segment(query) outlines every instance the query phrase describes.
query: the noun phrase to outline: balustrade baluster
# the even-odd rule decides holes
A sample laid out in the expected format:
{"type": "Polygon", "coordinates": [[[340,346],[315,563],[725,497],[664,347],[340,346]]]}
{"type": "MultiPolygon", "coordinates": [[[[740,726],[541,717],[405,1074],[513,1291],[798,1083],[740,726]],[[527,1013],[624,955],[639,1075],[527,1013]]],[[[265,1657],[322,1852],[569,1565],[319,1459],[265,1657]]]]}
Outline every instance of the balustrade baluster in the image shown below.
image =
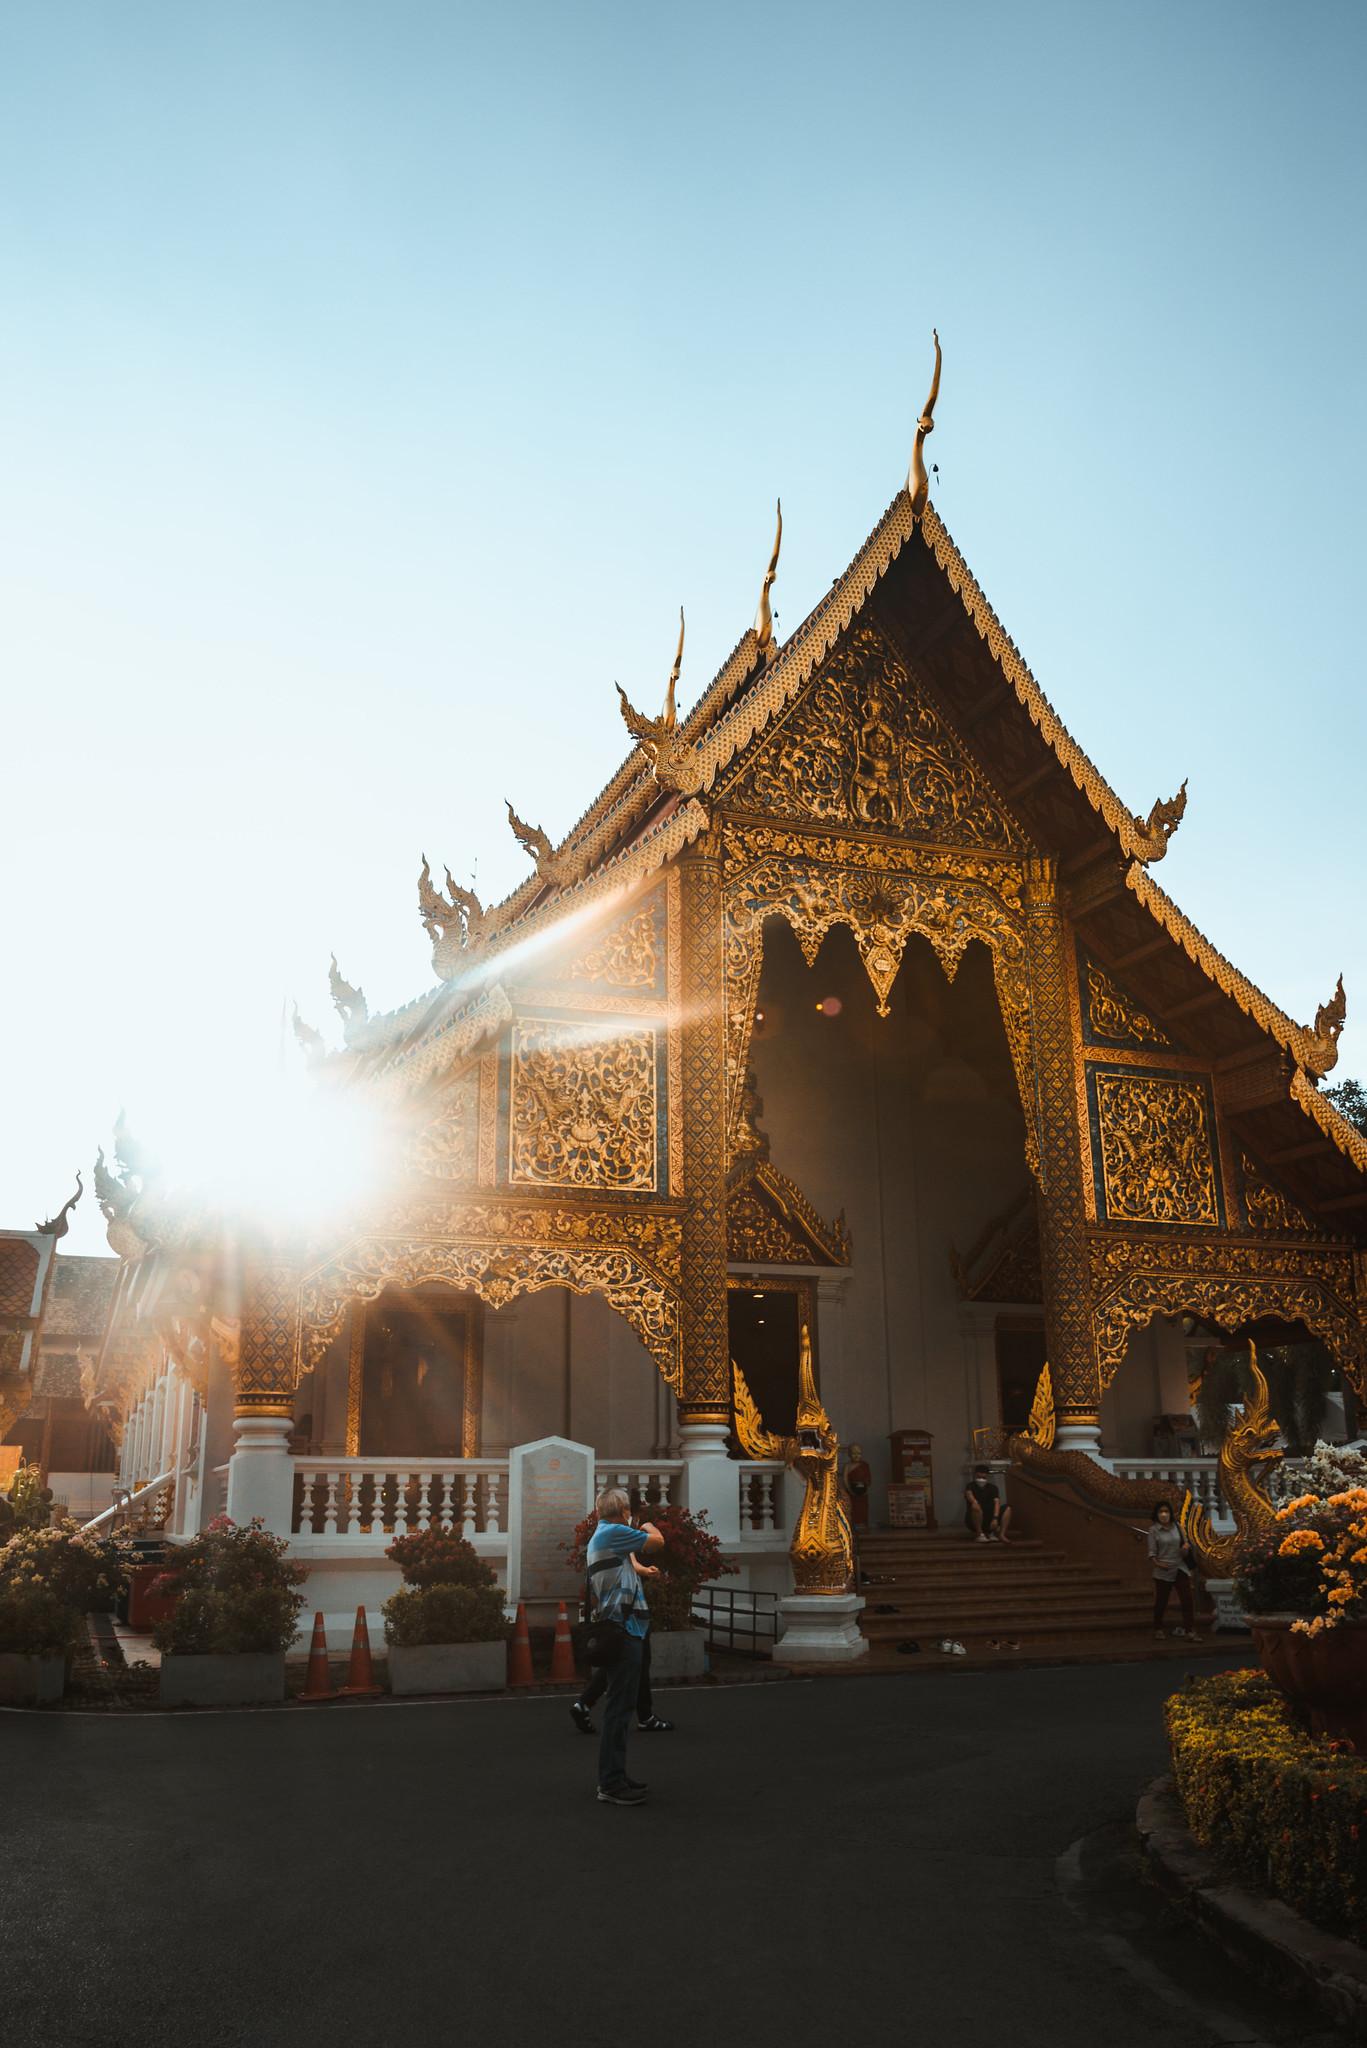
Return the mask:
{"type": "Polygon", "coordinates": [[[467,1471],[464,1475],[464,1499],[462,1533],[468,1542],[477,1532],[475,1490],[476,1484],[476,1475],[467,1471]]]}
{"type": "Polygon", "coordinates": [[[431,1518],[430,1513],[429,1497],[432,1481],[431,1471],[423,1471],[418,1474],[417,1525],[420,1532],[428,1530],[431,1518]]]}
{"type": "Polygon", "coordinates": [[[777,1475],[771,1472],[761,1474],[760,1487],[760,1522],[761,1530],[774,1530],[777,1525],[775,1506],[777,1487],[777,1475]]]}
{"type": "Polygon", "coordinates": [[[442,1494],[439,1516],[439,1525],[442,1532],[449,1534],[453,1528],[455,1519],[454,1506],[454,1476],[448,1472],[440,1475],[442,1494]]]}
{"type": "Polygon", "coordinates": [[[360,1536],[361,1530],[360,1476],[353,1472],[343,1475],[339,1470],[328,1473],[328,1494],[325,1512],[325,1534],[336,1535],[340,1502],[344,1484],[347,1515],[347,1536],[360,1536]]]}
{"type": "Polygon", "coordinates": [[[395,1538],[406,1535],[408,1526],[407,1515],[408,1504],[406,1491],[410,1475],[405,1471],[399,1471],[396,1476],[396,1490],[393,1529],[395,1538]]]}
{"type": "Polygon", "coordinates": [[[300,1475],[301,1493],[298,1534],[311,1536],[313,1533],[313,1497],[312,1490],[315,1474],[308,1470],[301,1470],[300,1475]]]}
{"type": "Polygon", "coordinates": [[[485,1475],[485,1534],[500,1534],[499,1484],[501,1474],[491,1471],[485,1475]]]}

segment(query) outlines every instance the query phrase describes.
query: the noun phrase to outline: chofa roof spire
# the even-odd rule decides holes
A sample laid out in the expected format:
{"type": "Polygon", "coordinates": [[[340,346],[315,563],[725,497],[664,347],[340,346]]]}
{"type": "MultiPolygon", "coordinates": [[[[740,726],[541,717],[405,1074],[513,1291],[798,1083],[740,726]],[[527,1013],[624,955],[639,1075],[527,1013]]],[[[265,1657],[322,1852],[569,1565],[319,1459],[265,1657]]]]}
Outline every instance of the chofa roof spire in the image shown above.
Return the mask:
{"type": "Polygon", "coordinates": [[[906,488],[911,499],[913,519],[919,519],[925,508],[929,492],[929,479],[924,460],[924,442],[934,427],[933,413],[940,387],[942,356],[937,330],[933,330],[935,364],[930,390],[918,423],[906,488]]]}
{"type": "Polygon", "coordinates": [[[777,503],[777,526],[771,557],[762,585],[755,621],[757,647],[767,666],[775,659],[778,650],[774,637],[774,625],[770,602],[770,591],[776,576],[782,540],[782,522],[781,499],[777,503]]]}

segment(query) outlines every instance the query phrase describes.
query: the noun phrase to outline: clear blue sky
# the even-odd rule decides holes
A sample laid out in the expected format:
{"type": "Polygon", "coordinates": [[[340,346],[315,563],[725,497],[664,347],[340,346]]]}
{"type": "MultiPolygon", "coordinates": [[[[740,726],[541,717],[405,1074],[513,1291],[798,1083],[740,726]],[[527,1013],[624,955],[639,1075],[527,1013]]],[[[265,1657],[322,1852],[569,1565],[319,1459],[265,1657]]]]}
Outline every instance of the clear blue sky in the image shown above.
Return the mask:
{"type": "MultiPolygon", "coordinates": [[[[903,477],[937,323],[945,348],[935,500],[1001,616],[1075,735],[1138,811],[1190,776],[1191,807],[1160,878],[1217,945],[1303,1020],[1345,969],[1352,1007],[1339,1076],[1367,1068],[1361,595],[1367,450],[1363,103],[1367,16],[1360,5],[707,5],[148,5],[10,1],[0,17],[0,653],[5,692],[1,1224],[25,1226],[57,1204],[124,1102],[136,1119],[273,1057],[283,995],[328,1030],[327,953],[384,1008],[430,984],[414,884],[422,849],[497,897],[525,873],[501,799],[558,834],[624,754],[613,679],[651,708],[667,675],[679,602],[688,606],[687,698],[696,696],[751,617],[780,490],[786,519],[779,630],[794,627],[851,556],[903,477]]],[[[70,1249],[103,1246],[92,1199],[70,1249]]]]}

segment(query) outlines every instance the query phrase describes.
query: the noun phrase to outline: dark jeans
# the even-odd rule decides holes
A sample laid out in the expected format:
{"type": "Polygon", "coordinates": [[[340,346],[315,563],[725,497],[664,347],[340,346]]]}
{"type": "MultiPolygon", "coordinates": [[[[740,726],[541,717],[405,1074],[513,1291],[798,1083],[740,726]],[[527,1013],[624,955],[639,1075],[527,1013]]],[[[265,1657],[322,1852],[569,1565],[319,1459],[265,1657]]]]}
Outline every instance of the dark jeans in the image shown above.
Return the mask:
{"type": "Polygon", "coordinates": [[[1191,1580],[1185,1572],[1179,1572],[1176,1582],[1154,1579],[1154,1610],[1153,1621],[1155,1629],[1160,1626],[1166,1612],[1170,1596],[1175,1587],[1178,1595],[1185,1627],[1190,1631],[1194,1628],[1194,1612],[1191,1580]]]}
{"type": "Polygon", "coordinates": [[[627,1635],[620,1655],[607,1671],[607,1695],[600,1741],[598,1780],[601,1788],[618,1789],[625,1783],[627,1738],[630,1719],[636,1707],[644,1647],[644,1639],[627,1635]]]}
{"type": "MultiPolygon", "coordinates": [[[[653,1715],[653,1697],[651,1687],[651,1639],[648,1634],[641,1645],[642,1650],[636,1710],[639,1721],[648,1721],[653,1715]]],[[[593,1668],[590,1680],[579,1696],[582,1704],[590,1709],[608,1690],[610,1673],[607,1667],[598,1666],[593,1668]]]]}

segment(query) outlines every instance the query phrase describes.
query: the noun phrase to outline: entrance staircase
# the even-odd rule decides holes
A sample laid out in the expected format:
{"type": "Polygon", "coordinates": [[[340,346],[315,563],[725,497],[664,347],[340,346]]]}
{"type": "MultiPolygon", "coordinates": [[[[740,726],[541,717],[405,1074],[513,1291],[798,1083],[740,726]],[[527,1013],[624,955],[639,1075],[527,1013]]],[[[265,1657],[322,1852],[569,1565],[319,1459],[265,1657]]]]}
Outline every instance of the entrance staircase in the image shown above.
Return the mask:
{"type": "MultiPolygon", "coordinates": [[[[978,1544],[961,1531],[896,1530],[861,1534],[858,1540],[858,1590],[866,1602],[859,1624],[873,1651],[895,1652],[901,1642],[915,1639],[923,1652],[934,1655],[942,1638],[961,1642],[970,1656],[1013,1648],[1025,1653],[1133,1654],[1137,1643],[1152,1639],[1151,1595],[1143,1583],[1076,1560],[1039,1540],[978,1544]]],[[[1174,1598],[1168,1617],[1169,1628],[1181,1618],[1174,1598]]]]}

